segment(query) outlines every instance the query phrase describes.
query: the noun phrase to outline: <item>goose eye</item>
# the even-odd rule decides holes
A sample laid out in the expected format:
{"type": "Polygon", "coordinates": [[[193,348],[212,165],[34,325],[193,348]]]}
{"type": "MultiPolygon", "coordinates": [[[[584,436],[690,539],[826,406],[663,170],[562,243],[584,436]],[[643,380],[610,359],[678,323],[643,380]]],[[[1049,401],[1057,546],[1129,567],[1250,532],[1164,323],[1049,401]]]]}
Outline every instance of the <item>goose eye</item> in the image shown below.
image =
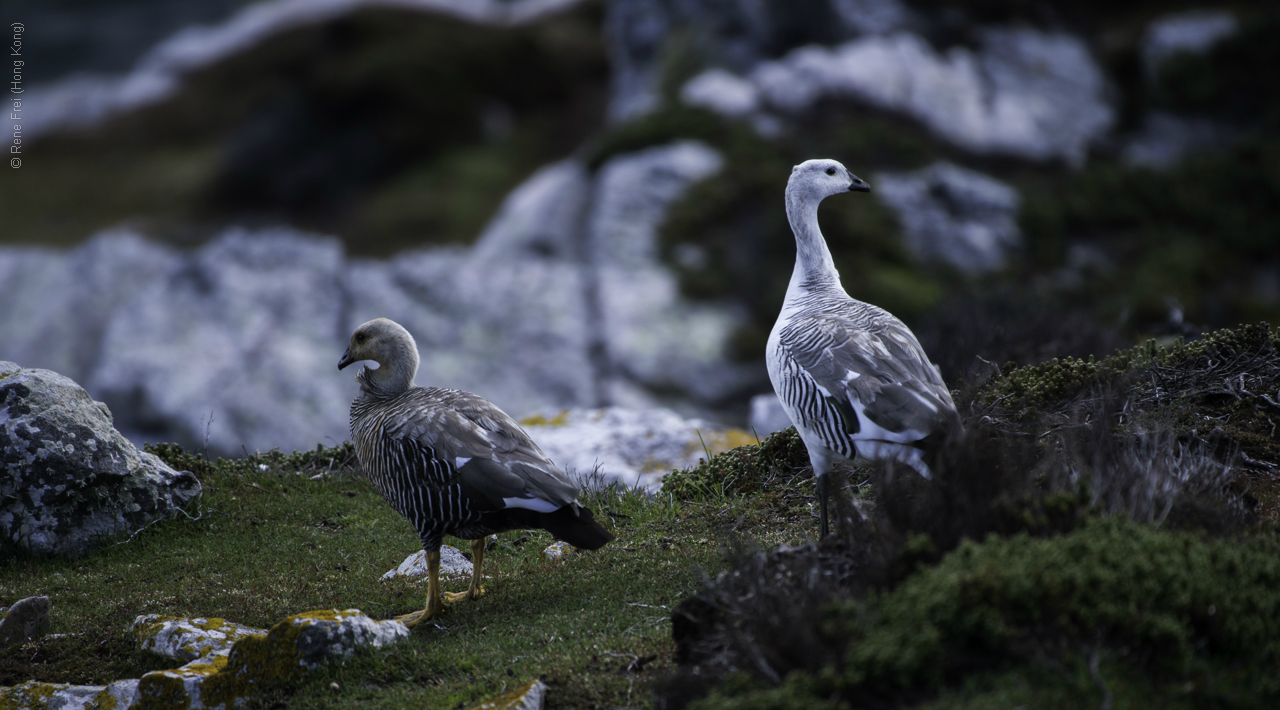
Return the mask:
{"type": "Polygon", "coordinates": [[[356,339],[357,343],[363,343],[366,339],[367,336],[364,334],[357,334],[356,339]]]}
{"type": "Polygon", "coordinates": [[[828,167],[825,171],[827,175],[835,175],[836,171],[834,167],[828,167]]]}

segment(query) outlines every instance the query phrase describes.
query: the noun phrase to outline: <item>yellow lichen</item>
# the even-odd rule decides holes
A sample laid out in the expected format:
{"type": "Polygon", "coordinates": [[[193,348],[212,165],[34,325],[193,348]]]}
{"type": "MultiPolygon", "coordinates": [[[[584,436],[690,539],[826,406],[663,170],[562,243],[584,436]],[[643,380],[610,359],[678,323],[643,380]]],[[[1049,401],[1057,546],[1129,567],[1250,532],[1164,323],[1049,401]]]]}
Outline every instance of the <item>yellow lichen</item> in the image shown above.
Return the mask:
{"type": "Polygon", "coordinates": [[[545,415],[539,414],[531,415],[520,420],[519,423],[525,426],[565,426],[568,422],[568,418],[569,410],[563,410],[549,420],[545,415]]]}
{"type": "Polygon", "coordinates": [[[472,710],[516,710],[523,706],[526,697],[540,681],[536,679],[522,686],[472,708],[472,710]]]}

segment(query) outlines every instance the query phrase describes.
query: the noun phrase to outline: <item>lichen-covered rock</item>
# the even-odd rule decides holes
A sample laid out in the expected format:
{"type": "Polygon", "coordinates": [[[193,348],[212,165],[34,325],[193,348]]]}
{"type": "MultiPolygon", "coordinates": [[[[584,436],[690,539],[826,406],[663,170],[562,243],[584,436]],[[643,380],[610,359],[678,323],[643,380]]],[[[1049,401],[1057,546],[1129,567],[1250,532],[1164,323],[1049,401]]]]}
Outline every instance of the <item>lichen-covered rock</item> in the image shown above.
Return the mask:
{"type": "MultiPolygon", "coordinates": [[[[440,550],[441,556],[439,574],[440,578],[464,576],[472,574],[474,565],[455,547],[447,545],[442,545],[440,550]]],[[[425,577],[428,572],[426,561],[425,551],[420,550],[408,556],[397,568],[385,573],[380,579],[385,580],[398,576],[413,577],[425,577]]]]}
{"type": "Polygon", "coordinates": [[[541,710],[544,706],[547,687],[541,680],[536,679],[522,686],[490,700],[473,707],[472,710],[541,710]]]}
{"type": "Polygon", "coordinates": [[[121,710],[132,707],[137,698],[138,679],[116,681],[106,686],[87,686],[30,681],[11,687],[0,687],[0,708],[20,710],[121,710]]]}
{"type": "Polygon", "coordinates": [[[945,162],[939,162],[914,173],[885,173],[874,176],[875,194],[895,211],[902,225],[906,243],[917,259],[928,262],[942,262],[968,273],[983,273],[1001,268],[1009,255],[1021,247],[1021,234],[1016,222],[1020,199],[1015,189],[991,177],[945,162]]]}
{"type": "Polygon", "coordinates": [[[0,611],[0,648],[19,644],[36,639],[48,633],[50,625],[50,599],[46,596],[24,598],[8,608],[0,611]]]}
{"type": "Polygon", "coordinates": [[[230,708],[273,684],[291,681],[329,659],[346,657],[362,646],[382,647],[408,637],[409,629],[395,620],[375,621],[356,609],[314,611],[291,616],[276,624],[265,635],[251,634],[240,637],[227,652],[218,652],[197,659],[177,669],[151,672],[143,676],[138,685],[139,702],[145,707],[230,708]]]}
{"type": "Polygon", "coordinates": [[[141,649],[178,660],[185,663],[219,654],[227,655],[235,642],[248,636],[262,636],[268,634],[267,630],[250,627],[218,618],[182,618],[150,614],[135,618],[132,629],[141,649]]]}
{"type": "Polygon", "coordinates": [[[543,550],[542,555],[548,561],[562,561],[574,551],[574,547],[569,543],[562,541],[557,541],[543,550]]]}
{"type": "Polygon", "coordinates": [[[693,466],[710,451],[712,455],[756,440],[746,432],[698,419],[686,419],[667,409],[635,410],[613,407],[600,409],[573,409],[537,415],[523,419],[521,423],[546,454],[559,466],[580,475],[598,472],[606,481],[656,489],[666,472],[693,466]]]}
{"type": "Polygon", "coordinates": [[[88,554],[98,539],[132,532],[158,519],[169,516],[201,494],[201,484],[191,473],[174,471],[153,455],[139,451],[114,428],[110,411],[71,379],[47,370],[23,368],[11,362],[0,362],[0,464],[4,473],[0,480],[0,546],[23,548],[35,554],[74,556],[88,554]]]}

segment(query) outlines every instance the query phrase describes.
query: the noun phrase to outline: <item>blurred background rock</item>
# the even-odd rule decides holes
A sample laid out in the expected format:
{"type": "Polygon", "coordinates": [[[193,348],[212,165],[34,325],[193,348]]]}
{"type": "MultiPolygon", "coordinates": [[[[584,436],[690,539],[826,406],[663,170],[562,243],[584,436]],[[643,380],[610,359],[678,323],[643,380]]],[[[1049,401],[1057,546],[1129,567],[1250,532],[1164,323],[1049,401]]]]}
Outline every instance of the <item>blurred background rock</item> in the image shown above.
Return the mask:
{"type": "Polygon", "coordinates": [[[1204,329],[1280,317],[1280,15],[1272,2],[1111,2],[1047,0],[264,0],[259,2],[3,0],[0,17],[24,24],[22,117],[23,165],[0,176],[0,359],[60,371],[112,406],[118,426],[136,440],[175,441],[218,455],[343,441],[354,383],[334,366],[353,326],[378,315],[396,319],[415,333],[424,359],[418,382],[474,390],[518,416],[581,407],[669,408],[689,416],[770,430],[765,367],[762,353],[795,259],[781,194],[792,165],[808,157],[836,157],[873,185],[872,195],[825,202],[821,221],[850,294],[892,310],[914,327],[952,385],[1008,363],[1105,353],[1145,337],[1193,337],[1204,329]]]}

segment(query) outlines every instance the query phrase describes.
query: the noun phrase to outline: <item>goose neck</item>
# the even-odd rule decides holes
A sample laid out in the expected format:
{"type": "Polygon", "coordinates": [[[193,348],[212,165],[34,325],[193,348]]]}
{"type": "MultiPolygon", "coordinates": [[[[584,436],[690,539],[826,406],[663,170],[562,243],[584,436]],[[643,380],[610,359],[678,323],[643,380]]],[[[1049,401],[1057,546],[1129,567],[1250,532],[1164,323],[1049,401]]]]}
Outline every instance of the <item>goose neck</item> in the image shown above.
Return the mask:
{"type": "Polygon", "coordinates": [[[839,282],[839,276],[829,249],[818,225],[818,205],[821,200],[789,188],[786,195],[787,216],[795,237],[797,246],[797,260],[793,277],[793,283],[797,278],[805,282],[839,282]]]}

